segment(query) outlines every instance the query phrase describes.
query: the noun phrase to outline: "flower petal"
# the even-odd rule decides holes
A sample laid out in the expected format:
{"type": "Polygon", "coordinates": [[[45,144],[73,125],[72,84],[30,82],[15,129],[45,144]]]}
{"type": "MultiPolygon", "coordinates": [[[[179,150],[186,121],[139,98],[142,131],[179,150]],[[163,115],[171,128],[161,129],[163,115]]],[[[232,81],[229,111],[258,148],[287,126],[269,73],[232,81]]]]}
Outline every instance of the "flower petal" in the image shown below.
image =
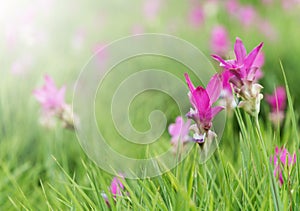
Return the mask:
{"type": "Polygon", "coordinates": [[[186,72],[184,75],[188,86],[191,93],[192,92],[196,89],[195,88],[189,77],[189,76],[186,72]]]}
{"type": "Polygon", "coordinates": [[[245,59],[244,62],[244,67],[246,70],[251,68],[258,54],[263,46],[263,42],[260,43],[260,44],[251,51],[245,59]]]}
{"type": "Polygon", "coordinates": [[[200,86],[199,86],[192,92],[193,100],[197,109],[200,115],[206,112],[210,106],[210,100],[208,94],[204,88],[200,86]]]}
{"type": "Polygon", "coordinates": [[[247,53],[244,45],[241,39],[237,37],[236,40],[234,47],[234,51],[236,56],[237,63],[238,65],[242,65],[246,56],[247,56],[247,53]]]}
{"type": "Polygon", "coordinates": [[[224,107],[222,106],[215,106],[217,107],[213,107],[211,111],[212,115],[212,118],[214,118],[218,113],[224,109],[224,107]]]}
{"type": "Polygon", "coordinates": [[[225,66],[223,67],[227,69],[231,68],[231,65],[226,61],[219,56],[217,55],[211,55],[213,59],[214,59],[220,62],[222,67],[223,66],[225,66]]]}
{"type": "Polygon", "coordinates": [[[215,74],[210,80],[206,88],[206,92],[207,92],[210,99],[210,105],[217,101],[220,95],[222,88],[222,82],[219,74],[215,74]]]}

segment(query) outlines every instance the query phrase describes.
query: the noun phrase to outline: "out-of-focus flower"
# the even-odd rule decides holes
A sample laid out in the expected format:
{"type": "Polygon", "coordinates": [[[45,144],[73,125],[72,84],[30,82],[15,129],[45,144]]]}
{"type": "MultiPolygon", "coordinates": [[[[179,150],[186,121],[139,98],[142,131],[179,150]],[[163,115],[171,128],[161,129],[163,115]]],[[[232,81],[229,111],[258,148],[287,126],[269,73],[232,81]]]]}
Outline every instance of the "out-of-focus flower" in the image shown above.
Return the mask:
{"type": "Polygon", "coordinates": [[[168,130],[168,131],[172,138],[171,139],[171,143],[173,147],[173,151],[176,152],[178,148],[178,146],[182,147],[184,144],[190,140],[189,133],[189,128],[191,124],[191,120],[188,119],[185,123],[183,119],[181,116],[178,116],[175,123],[169,125],[168,130]]]}
{"type": "Polygon", "coordinates": [[[212,30],[211,35],[211,39],[210,43],[212,52],[218,54],[222,56],[225,56],[228,52],[228,50],[230,42],[228,37],[228,33],[225,27],[218,25],[220,26],[215,26],[212,30]]]}
{"type": "Polygon", "coordinates": [[[283,176],[283,172],[285,172],[288,177],[288,181],[289,180],[290,172],[291,172],[291,168],[296,162],[296,153],[292,154],[289,153],[287,149],[283,147],[279,148],[280,147],[276,146],[275,151],[275,155],[271,157],[270,162],[273,163],[274,167],[274,176],[279,179],[280,186],[282,186],[284,182],[283,176]]]}
{"type": "Polygon", "coordinates": [[[76,118],[71,110],[71,109],[70,105],[66,104],[65,101],[65,90],[66,90],[65,86],[59,89],[56,86],[53,80],[50,76],[46,75],[44,79],[45,80],[45,84],[40,88],[33,91],[33,94],[38,102],[39,102],[42,108],[42,116],[41,123],[46,126],[50,127],[54,125],[53,117],[55,116],[61,120],[65,128],[72,129],[74,128],[74,124],[73,122],[76,118]]]}
{"type": "Polygon", "coordinates": [[[255,8],[251,6],[242,6],[239,8],[238,17],[238,18],[243,26],[248,27],[254,23],[257,16],[257,14],[255,8]]]}
{"type": "Polygon", "coordinates": [[[266,95],[266,100],[269,104],[271,108],[271,112],[269,116],[270,119],[274,125],[276,125],[280,124],[283,120],[285,116],[284,112],[286,105],[286,95],[285,88],[283,87],[277,87],[274,92],[273,95],[266,95]]]}
{"type": "Polygon", "coordinates": [[[234,90],[238,96],[242,98],[242,101],[240,101],[238,106],[242,108],[250,114],[254,116],[258,115],[260,108],[260,102],[263,96],[260,92],[263,87],[260,84],[256,83],[257,71],[260,67],[255,66],[255,61],[264,43],[261,43],[256,47],[247,55],[246,49],[242,42],[241,38],[236,38],[234,49],[235,54],[236,58],[235,60],[226,60],[226,61],[217,55],[211,55],[214,59],[220,62],[220,66],[224,68],[225,70],[230,71],[233,75],[229,80],[233,85],[234,90]]]}
{"type": "Polygon", "coordinates": [[[145,17],[149,20],[152,20],[156,18],[161,7],[161,0],[145,0],[144,7],[144,13],[145,17]]]}
{"type": "Polygon", "coordinates": [[[271,23],[267,20],[260,19],[258,22],[258,28],[263,35],[270,41],[275,42],[278,38],[278,33],[277,31],[271,23]]]}
{"type": "Polygon", "coordinates": [[[77,29],[73,36],[71,40],[71,44],[72,48],[76,50],[77,51],[81,50],[84,45],[86,37],[86,31],[82,28],[78,28],[80,29],[77,29]]]}
{"type": "Polygon", "coordinates": [[[204,143],[207,138],[212,138],[216,136],[209,136],[207,135],[214,133],[210,130],[212,126],[212,120],[224,107],[220,106],[212,107],[212,106],[218,99],[220,95],[222,87],[222,82],[219,74],[216,74],[211,78],[205,90],[203,87],[199,86],[195,88],[190,79],[187,73],[185,73],[185,77],[190,91],[188,95],[193,108],[190,109],[190,112],[187,113],[187,117],[194,120],[196,124],[189,127],[194,131],[193,140],[199,144],[204,143]]]}
{"type": "MultiPolygon", "coordinates": [[[[124,186],[120,179],[119,178],[125,179],[124,178],[121,174],[119,177],[114,177],[111,183],[110,187],[110,191],[114,199],[115,200],[118,196],[122,196],[122,190],[124,190],[124,186]]],[[[110,205],[107,195],[104,193],[101,194],[107,205],[110,207],[110,205]]]]}
{"type": "Polygon", "coordinates": [[[96,61],[99,66],[102,66],[106,61],[108,58],[108,52],[104,49],[106,45],[107,44],[99,43],[101,44],[97,44],[94,48],[94,53],[96,53],[96,55],[95,55],[97,60],[96,61]]]}
{"type": "Polygon", "coordinates": [[[189,23],[190,23],[192,27],[197,28],[202,25],[202,24],[204,21],[205,17],[202,7],[199,5],[193,5],[191,9],[190,10],[188,18],[189,18],[189,23]]]}
{"type": "Polygon", "coordinates": [[[46,75],[44,79],[45,80],[45,84],[39,89],[34,90],[33,94],[37,100],[41,105],[43,110],[46,112],[55,113],[60,112],[63,108],[65,104],[65,86],[64,86],[60,89],[57,88],[53,80],[50,76],[46,75]]]}
{"type": "Polygon", "coordinates": [[[34,60],[31,55],[25,55],[21,57],[14,61],[11,67],[11,73],[15,75],[22,75],[27,73],[32,67],[34,63],[34,60]]]}
{"type": "Polygon", "coordinates": [[[141,34],[145,33],[143,32],[145,31],[143,26],[141,25],[134,25],[131,30],[131,33],[134,35],[141,34]]]}
{"type": "Polygon", "coordinates": [[[238,1],[236,0],[228,0],[227,2],[226,0],[225,6],[227,11],[230,15],[234,16],[236,15],[238,11],[240,6],[238,1]]]}

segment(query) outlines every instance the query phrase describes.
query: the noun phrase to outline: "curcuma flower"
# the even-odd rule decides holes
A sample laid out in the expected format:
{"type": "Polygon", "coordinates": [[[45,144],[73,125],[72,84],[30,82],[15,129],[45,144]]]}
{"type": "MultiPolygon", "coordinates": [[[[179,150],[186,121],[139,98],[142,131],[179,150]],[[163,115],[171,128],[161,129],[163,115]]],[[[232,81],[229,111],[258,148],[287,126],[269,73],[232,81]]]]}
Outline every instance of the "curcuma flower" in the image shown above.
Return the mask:
{"type": "Polygon", "coordinates": [[[196,124],[192,125],[190,128],[195,132],[193,136],[193,141],[194,141],[200,144],[205,142],[206,139],[213,139],[217,135],[210,130],[212,126],[212,120],[224,107],[220,106],[212,107],[213,103],[217,101],[220,95],[222,87],[222,83],[220,75],[216,74],[212,77],[208,84],[206,89],[200,86],[195,88],[190,79],[187,73],[185,75],[186,81],[190,91],[188,95],[193,108],[190,109],[190,112],[187,113],[187,117],[194,120],[196,124]]]}
{"type": "MultiPolygon", "coordinates": [[[[124,186],[120,179],[118,177],[114,177],[111,183],[110,187],[110,191],[115,201],[117,196],[122,196],[122,190],[124,190],[124,186]]],[[[108,206],[110,207],[110,204],[107,196],[104,192],[100,194],[102,195],[102,196],[108,206]]],[[[122,176],[120,176],[121,179],[125,178],[122,176]]]]}
{"type": "Polygon", "coordinates": [[[50,76],[46,75],[44,78],[45,82],[45,84],[39,89],[34,90],[33,94],[37,100],[41,105],[44,112],[47,112],[55,114],[55,113],[60,112],[63,108],[65,104],[64,97],[65,99],[65,86],[64,86],[60,89],[57,88],[53,80],[50,76]]]}
{"type": "Polygon", "coordinates": [[[261,43],[251,51],[248,55],[244,46],[240,38],[236,38],[234,49],[236,60],[223,60],[220,56],[216,55],[211,55],[214,59],[220,62],[220,66],[224,68],[224,71],[229,71],[232,75],[229,80],[229,81],[233,86],[234,91],[238,97],[242,98],[238,105],[250,114],[254,116],[258,115],[260,108],[260,102],[263,96],[260,92],[263,87],[257,83],[258,72],[259,68],[256,64],[261,62],[256,60],[258,55],[264,43],[261,43]]]}
{"type": "Polygon", "coordinates": [[[188,119],[185,123],[183,119],[181,116],[178,116],[175,123],[169,125],[168,130],[169,134],[172,136],[171,141],[171,143],[173,147],[173,152],[176,152],[178,148],[183,146],[190,140],[189,133],[189,129],[191,124],[191,120],[188,119]]]}
{"type": "Polygon", "coordinates": [[[278,178],[280,185],[283,185],[284,181],[283,176],[283,172],[285,172],[289,179],[290,174],[291,170],[290,168],[296,163],[296,153],[295,153],[291,155],[286,148],[282,147],[279,149],[277,146],[275,149],[275,155],[271,157],[270,162],[274,164],[274,175],[277,179],[278,178]]]}
{"type": "Polygon", "coordinates": [[[271,108],[271,112],[269,116],[270,120],[276,125],[280,124],[283,120],[285,116],[284,112],[286,105],[286,92],[284,87],[277,87],[274,92],[273,95],[268,95],[266,96],[266,100],[269,104],[271,108]]]}
{"type": "Polygon", "coordinates": [[[65,101],[65,90],[66,90],[65,86],[59,89],[56,86],[53,80],[50,76],[46,75],[44,78],[45,82],[45,84],[40,88],[33,91],[33,94],[38,102],[39,102],[42,108],[42,120],[41,118],[42,123],[46,126],[53,126],[53,117],[55,116],[62,120],[63,124],[65,128],[73,129],[73,120],[74,118],[70,105],[66,104],[65,101]]]}

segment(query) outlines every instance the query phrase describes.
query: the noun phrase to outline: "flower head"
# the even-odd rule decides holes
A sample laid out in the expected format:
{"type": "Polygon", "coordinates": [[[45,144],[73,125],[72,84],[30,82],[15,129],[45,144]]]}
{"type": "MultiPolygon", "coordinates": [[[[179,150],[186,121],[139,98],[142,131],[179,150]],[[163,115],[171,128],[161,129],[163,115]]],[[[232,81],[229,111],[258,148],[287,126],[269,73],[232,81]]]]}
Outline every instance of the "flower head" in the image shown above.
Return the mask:
{"type": "Polygon", "coordinates": [[[178,144],[182,144],[183,145],[187,142],[188,142],[190,138],[188,134],[189,134],[189,128],[191,124],[191,120],[188,119],[185,123],[183,119],[181,116],[178,116],[175,123],[169,125],[168,130],[169,134],[173,137],[171,139],[171,143],[175,152],[176,152],[177,148],[178,148],[178,144]]]}
{"type": "Polygon", "coordinates": [[[43,110],[46,112],[54,113],[58,111],[63,109],[63,107],[65,104],[64,97],[65,99],[65,86],[64,86],[60,89],[57,88],[53,80],[50,76],[46,75],[44,79],[45,80],[45,84],[39,89],[34,90],[33,94],[37,100],[41,105],[43,110]]]}
{"type": "Polygon", "coordinates": [[[215,53],[221,55],[226,55],[226,54],[228,51],[230,41],[229,40],[227,31],[225,27],[221,26],[215,26],[212,31],[211,34],[211,41],[210,46],[211,44],[211,50],[215,53]]]}
{"type": "Polygon", "coordinates": [[[273,95],[268,95],[266,96],[266,100],[269,104],[271,108],[270,119],[275,125],[282,122],[284,118],[284,112],[286,105],[286,95],[285,88],[283,87],[277,87],[274,92],[273,95]]]}
{"type": "MultiPolygon", "coordinates": [[[[260,67],[257,66],[262,64],[262,59],[258,57],[260,51],[264,43],[261,43],[256,47],[247,55],[246,49],[242,42],[241,38],[236,38],[234,49],[236,60],[223,60],[220,56],[216,55],[211,55],[214,59],[220,62],[220,66],[224,68],[224,71],[230,71],[226,73],[229,78],[228,82],[224,82],[226,83],[230,82],[233,86],[235,93],[237,93],[238,97],[241,97],[242,99],[238,106],[245,109],[248,113],[254,116],[258,115],[260,108],[260,102],[263,96],[260,92],[263,87],[257,83],[258,73],[257,71],[260,67]],[[231,72],[232,76],[229,76],[231,72]]],[[[230,85],[231,84],[227,84],[227,90],[230,85]]]]}
{"type": "Polygon", "coordinates": [[[190,101],[193,107],[187,114],[187,117],[192,119],[196,122],[196,126],[190,126],[195,131],[194,138],[196,142],[204,142],[205,136],[208,132],[212,126],[212,119],[225,107],[219,106],[213,107],[213,104],[216,102],[220,95],[222,87],[222,83],[220,75],[216,74],[212,77],[205,90],[203,87],[199,86],[195,88],[190,79],[187,73],[185,73],[185,77],[190,91],[189,94],[190,101]]]}
{"type": "MultiPolygon", "coordinates": [[[[114,177],[111,183],[110,187],[110,191],[113,196],[113,197],[115,200],[117,196],[121,196],[122,194],[122,190],[124,190],[124,186],[123,184],[118,177],[114,177]]],[[[109,208],[110,206],[109,200],[107,195],[104,192],[102,193],[101,194],[106,203],[109,208]]],[[[120,177],[123,178],[122,174],[120,177]]]]}
{"type": "Polygon", "coordinates": [[[282,173],[287,169],[288,172],[286,173],[289,175],[291,170],[285,167],[290,167],[294,165],[296,162],[296,154],[290,154],[286,148],[282,147],[281,148],[277,147],[275,149],[275,155],[271,157],[270,161],[273,162],[274,166],[274,175],[279,181],[281,186],[284,182],[283,178],[283,174],[282,173]]]}

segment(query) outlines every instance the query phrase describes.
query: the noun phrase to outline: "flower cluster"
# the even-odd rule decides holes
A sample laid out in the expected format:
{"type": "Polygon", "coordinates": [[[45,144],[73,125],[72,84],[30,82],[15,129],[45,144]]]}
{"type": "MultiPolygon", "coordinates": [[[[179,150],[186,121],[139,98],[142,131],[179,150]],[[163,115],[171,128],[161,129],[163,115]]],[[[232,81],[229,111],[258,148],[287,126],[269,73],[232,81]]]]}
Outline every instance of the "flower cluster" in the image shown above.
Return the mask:
{"type": "Polygon", "coordinates": [[[291,168],[296,162],[296,153],[292,154],[290,154],[286,148],[282,147],[280,148],[276,147],[275,150],[275,155],[271,157],[270,161],[273,162],[274,166],[274,175],[277,179],[278,178],[280,185],[283,185],[284,181],[283,176],[283,172],[285,172],[289,177],[291,169],[291,168]]]}
{"type": "Polygon", "coordinates": [[[238,107],[242,108],[250,114],[254,116],[257,116],[260,110],[260,102],[263,96],[260,92],[263,87],[257,83],[257,76],[259,68],[255,63],[258,55],[264,43],[261,43],[251,51],[248,55],[241,39],[237,37],[234,48],[235,56],[237,57],[233,60],[225,60],[217,55],[211,55],[214,59],[220,62],[220,66],[224,68],[223,74],[227,74],[228,82],[231,84],[226,87],[232,86],[234,91],[241,100],[238,104],[238,107]]]}
{"type": "Polygon", "coordinates": [[[42,116],[41,123],[46,126],[49,127],[53,126],[54,122],[53,121],[53,117],[55,117],[59,118],[62,122],[64,127],[66,128],[73,129],[74,125],[73,122],[74,118],[70,105],[66,104],[65,101],[65,90],[66,90],[65,86],[59,89],[56,86],[53,80],[50,76],[46,75],[44,79],[45,80],[45,84],[40,88],[33,91],[33,94],[38,102],[39,102],[42,108],[42,116]]]}

